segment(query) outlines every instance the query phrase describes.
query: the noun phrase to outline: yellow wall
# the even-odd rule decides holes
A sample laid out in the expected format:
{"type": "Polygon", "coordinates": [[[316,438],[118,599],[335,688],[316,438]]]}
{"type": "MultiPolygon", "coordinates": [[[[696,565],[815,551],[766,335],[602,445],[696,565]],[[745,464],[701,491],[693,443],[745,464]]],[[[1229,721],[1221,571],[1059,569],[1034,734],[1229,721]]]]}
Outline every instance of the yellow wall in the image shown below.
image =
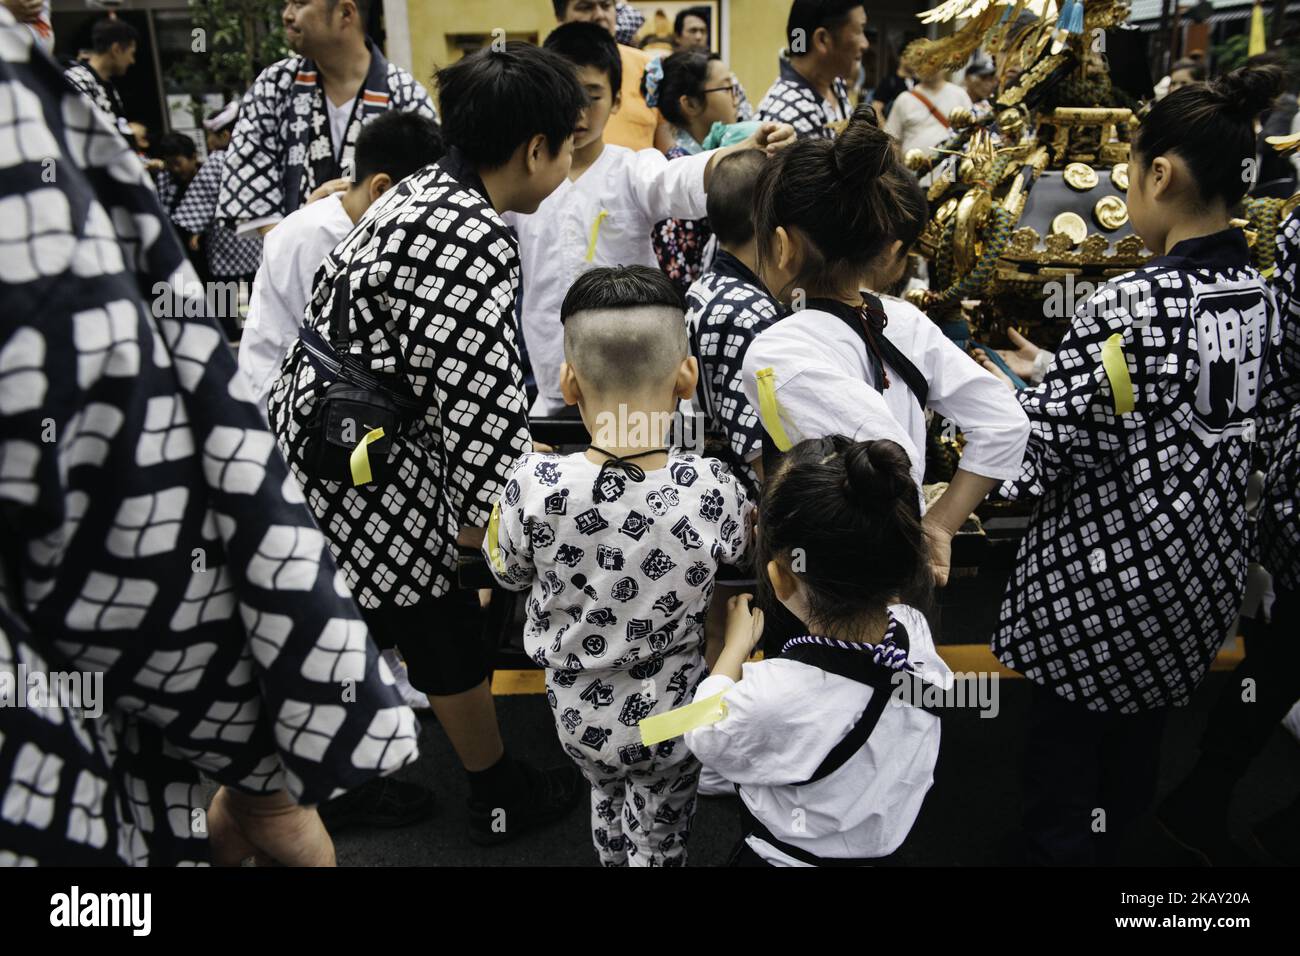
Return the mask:
{"type": "MultiPolygon", "coordinates": [[[[504,29],[510,38],[525,34],[535,34],[539,43],[556,24],[551,0],[407,0],[407,6],[414,76],[429,87],[436,68],[453,62],[461,53],[447,38],[456,34],[491,34],[494,29],[504,29]]],[[[731,0],[727,27],[730,42],[731,64],[755,107],[776,76],[778,51],[781,46],[789,7],[785,0],[731,0]]]]}

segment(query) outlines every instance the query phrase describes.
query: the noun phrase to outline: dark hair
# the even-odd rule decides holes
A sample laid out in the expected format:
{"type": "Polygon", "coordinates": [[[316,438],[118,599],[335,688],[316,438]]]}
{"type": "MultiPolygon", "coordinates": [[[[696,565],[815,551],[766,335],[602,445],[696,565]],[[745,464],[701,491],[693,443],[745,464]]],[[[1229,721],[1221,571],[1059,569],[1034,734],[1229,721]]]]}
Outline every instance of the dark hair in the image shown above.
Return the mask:
{"type": "MultiPolygon", "coordinates": [[[[661,59],[663,74],[657,93],[657,105],[664,118],[677,127],[685,127],[686,123],[679,101],[680,97],[685,96],[695,99],[703,99],[702,90],[707,80],[710,63],[721,59],[717,54],[700,51],[680,51],[661,59]]],[[[642,95],[646,96],[646,79],[643,75],[641,86],[642,95]]]]}
{"type": "Polygon", "coordinates": [[[908,456],[898,444],[887,440],[855,442],[840,435],[801,441],[786,453],[763,491],[760,507],[756,569],[766,603],[771,606],[770,584],[765,570],[768,561],[784,556],[805,588],[811,620],[804,624],[840,628],[897,600],[923,606],[932,586],[928,548],[922,527],[918,491],[911,474],[908,456]],[[797,547],[799,561],[789,560],[797,547]]]}
{"type": "Polygon", "coordinates": [[[554,156],[575,130],[578,118],[588,101],[569,62],[554,53],[519,41],[507,41],[504,51],[486,47],[437,72],[437,77],[444,142],[458,148],[473,166],[491,169],[504,165],[520,145],[541,133],[554,156]]]}
{"type": "Polygon", "coordinates": [[[899,254],[906,254],[920,237],[929,222],[929,206],[925,189],[921,187],[915,175],[903,167],[900,172],[896,197],[899,204],[900,218],[896,225],[894,238],[903,244],[899,254]]]}
{"type": "Polygon", "coordinates": [[[643,265],[597,267],[582,273],[569,288],[561,305],[560,320],[562,325],[572,314],[591,309],[618,309],[660,305],[684,311],[684,305],[680,292],[661,270],[643,265]]]}
{"type": "MultiPolygon", "coordinates": [[[[366,22],[370,12],[370,0],[353,0],[358,12],[358,17],[363,33],[366,29],[366,22]]],[[[327,0],[327,9],[332,14],[342,0],[327,0]]]]}
{"type": "Polygon", "coordinates": [[[553,52],[578,67],[592,67],[607,75],[612,94],[617,96],[622,86],[622,59],[617,44],[611,35],[599,25],[588,22],[573,22],[560,25],[547,36],[542,48],[553,52]]]}
{"type": "Polygon", "coordinates": [[[1194,60],[1188,59],[1180,59],[1171,65],[1169,72],[1170,77],[1175,71],[1185,70],[1191,73],[1193,81],[1199,82],[1206,80],[1207,72],[1204,64],[1194,60]]]}
{"type": "Polygon", "coordinates": [[[1141,121],[1132,150],[1143,171],[1151,160],[1163,154],[1176,154],[1188,164],[1203,201],[1220,199],[1230,207],[1244,197],[1251,185],[1243,172],[1256,154],[1255,117],[1270,105],[1280,91],[1283,75],[1277,66],[1239,69],[1207,83],[1188,85],[1173,91],[1155,104],[1141,121]]]}
{"type": "Polygon", "coordinates": [[[791,55],[804,55],[793,51],[798,42],[802,38],[803,54],[809,50],[812,38],[817,29],[824,28],[831,32],[838,30],[847,20],[853,8],[865,7],[864,0],[793,0],[787,22],[787,40],[791,55]]]}
{"type": "Polygon", "coordinates": [[[135,28],[123,20],[115,17],[107,17],[96,21],[92,29],[91,40],[92,48],[96,54],[106,53],[115,45],[120,44],[128,47],[133,44],[138,44],[139,35],[135,28]]]}
{"type": "Polygon", "coordinates": [[[771,237],[777,226],[798,230],[809,242],[802,272],[794,284],[816,294],[831,291],[857,279],[895,238],[906,240],[917,221],[915,178],[900,164],[893,139],[878,126],[874,109],[865,103],[857,107],[845,129],[836,139],[805,138],[778,152],[762,169],[754,197],[754,223],[760,263],[771,257],[771,237]]]}
{"type": "Polygon", "coordinates": [[[681,36],[686,18],[695,17],[702,20],[711,31],[711,12],[708,7],[697,6],[684,9],[678,12],[674,18],[673,27],[674,36],[681,36]]]}
{"type": "Polygon", "coordinates": [[[727,155],[717,162],[712,175],[706,201],[707,216],[714,234],[722,245],[736,247],[748,243],[754,236],[753,206],[755,189],[760,175],[767,162],[767,155],[759,149],[744,149],[727,155]]]}
{"type": "Polygon", "coordinates": [[[155,148],[157,157],[161,159],[176,157],[194,158],[197,153],[196,143],[190,136],[177,132],[169,132],[160,137],[155,148]]]}
{"type": "Polygon", "coordinates": [[[355,146],[354,161],[355,167],[354,182],[360,182],[377,173],[385,173],[395,183],[441,158],[446,153],[440,128],[431,118],[415,112],[387,110],[365,123],[358,134],[355,146]]]}

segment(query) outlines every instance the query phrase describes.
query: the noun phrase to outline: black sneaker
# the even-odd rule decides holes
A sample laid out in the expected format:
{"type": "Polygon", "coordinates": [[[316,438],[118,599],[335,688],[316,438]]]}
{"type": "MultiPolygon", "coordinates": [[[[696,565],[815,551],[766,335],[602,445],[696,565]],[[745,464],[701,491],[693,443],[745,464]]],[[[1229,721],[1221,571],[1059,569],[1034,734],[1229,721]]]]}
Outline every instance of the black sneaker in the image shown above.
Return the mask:
{"type": "Polygon", "coordinates": [[[378,778],[356,789],[322,804],[318,810],[327,829],[333,834],[346,827],[359,825],[383,828],[400,828],[420,822],[432,816],[437,808],[434,794],[429,790],[416,784],[385,778],[378,778]]]}
{"type": "Polygon", "coordinates": [[[590,785],[576,766],[568,765],[542,771],[519,761],[518,766],[522,781],[521,789],[504,807],[492,807],[483,802],[469,801],[469,835],[471,842],[481,846],[494,846],[505,843],[526,833],[561,819],[590,792],[590,785]]]}

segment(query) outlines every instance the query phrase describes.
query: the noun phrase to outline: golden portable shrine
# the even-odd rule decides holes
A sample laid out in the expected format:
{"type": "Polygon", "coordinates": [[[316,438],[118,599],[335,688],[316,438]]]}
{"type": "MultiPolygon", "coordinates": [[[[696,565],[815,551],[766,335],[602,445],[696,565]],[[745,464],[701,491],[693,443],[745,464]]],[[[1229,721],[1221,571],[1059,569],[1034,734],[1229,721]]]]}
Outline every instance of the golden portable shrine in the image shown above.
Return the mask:
{"type": "MultiPolygon", "coordinates": [[[[1005,329],[1014,325],[1043,347],[1054,348],[1068,327],[1075,305],[1100,283],[1142,265],[1151,256],[1130,226],[1126,202],[1130,143],[1140,119],[1136,103],[1112,86],[1104,54],[1104,31],[1125,21],[1129,11],[1127,0],[1065,0],[1059,11],[1023,0],[1000,5],[989,0],[950,0],[921,15],[924,23],[967,21],[948,37],[911,43],[903,58],[918,71],[958,68],[980,47],[994,55],[999,75],[994,109],[979,119],[966,110],[954,110],[948,118],[955,135],[932,151],[911,150],[904,160],[910,168],[928,178],[932,217],[917,246],[930,264],[930,289],[912,291],[907,297],[941,325],[967,317],[974,337],[995,346],[1006,344],[1005,329]]],[[[1298,194],[1288,199],[1248,198],[1241,214],[1259,269],[1271,267],[1277,226],[1300,202],[1298,194]]]]}
{"type": "MultiPolygon", "coordinates": [[[[952,137],[930,150],[910,150],[903,160],[928,186],[931,217],[916,247],[928,266],[929,288],[909,291],[906,296],[962,345],[1008,346],[1007,329],[1013,327],[1044,348],[1054,349],[1068,328],[1076,307],[1105,281],[1141,266],[1152,257],[1130,225],[1126,200],[1131,143],[1140,121],[1140,103],[1112,84],[1105,54],[1105,31],[1127,20],[1128,0],[1040,0],[948,0],[920,16],[925,24],[965,21],[948,37],[913,41],[903,55],[915,74],[958,69],[980,48],[995,59],[998,83],[991,110],[979,117],[962,108],[949,114],[952,137]]],[[[996,595],[1001,595],[1031,504],[988,500],[953,541],[953,580],[939,599],[952,632],[977,635],[996,618],[996,595]]],[[[1300,202],[1300,194],[1287,199],[1247,198],[1240,213],[1258,268],[1271,268],[1277,227],[1300,202]]],[[[936,498],[958,465],[963,437],[944,423],[932,422],[927,449],[926,498],[936,498]]],[[[1272,144],[1283,151],[1297,148],[1296,136],[1272,144]]]]}

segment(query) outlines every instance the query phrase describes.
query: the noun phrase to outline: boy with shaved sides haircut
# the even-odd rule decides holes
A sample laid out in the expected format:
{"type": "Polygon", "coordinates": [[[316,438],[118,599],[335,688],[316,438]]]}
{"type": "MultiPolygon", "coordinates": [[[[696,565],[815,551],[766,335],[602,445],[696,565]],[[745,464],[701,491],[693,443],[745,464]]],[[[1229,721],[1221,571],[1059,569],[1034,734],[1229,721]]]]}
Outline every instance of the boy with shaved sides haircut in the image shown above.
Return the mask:
{"type": "Polygon", "coordinates": [[[569,455],[525,454],[517,463],[494,510],[483,549],[501,586],[529,591],[524,647],[547,675],[547,693],[561,742],[591,784],[593,843],[603,866],[684,865],[700,766],[678,737],[647,747],[640,741],[639,722],[684,704],[705,676],[704,623],[719,563],[743,563],[750,545],[748,495],[722,463],[665,447],[663,437],[678,401],[694,394],[698,367],[689,352],[679,293],[661,271],[643,266],[591,269],[576,280],[562,304],[565,359],[559,377],[566,402],[577,405],[595,442],[585,451],[569,455]]]}

